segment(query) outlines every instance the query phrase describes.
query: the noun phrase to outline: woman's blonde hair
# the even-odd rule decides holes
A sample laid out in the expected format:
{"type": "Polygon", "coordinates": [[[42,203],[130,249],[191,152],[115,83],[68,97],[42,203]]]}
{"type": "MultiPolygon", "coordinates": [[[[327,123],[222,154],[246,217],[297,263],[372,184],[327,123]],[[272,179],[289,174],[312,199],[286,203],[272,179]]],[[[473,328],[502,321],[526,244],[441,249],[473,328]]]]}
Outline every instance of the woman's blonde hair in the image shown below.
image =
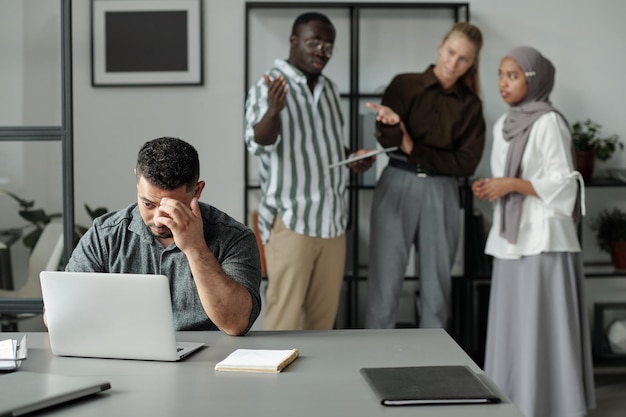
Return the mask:
{"type": "Polygon", "coordinates": [[[475,26],[467,22],[459,22],[454,25],[451,28],[443,38],[442,43],[446,42],[453,34],[460,34],[466,38],[471,43],[475,46],[476,50],[473,65],[468,70],[460,79],[460,80],[469,90],[478,95],[480,92],[480,84],[478,71],[480,51],[483,44],[483,39],[481,31],[475,26]]]}

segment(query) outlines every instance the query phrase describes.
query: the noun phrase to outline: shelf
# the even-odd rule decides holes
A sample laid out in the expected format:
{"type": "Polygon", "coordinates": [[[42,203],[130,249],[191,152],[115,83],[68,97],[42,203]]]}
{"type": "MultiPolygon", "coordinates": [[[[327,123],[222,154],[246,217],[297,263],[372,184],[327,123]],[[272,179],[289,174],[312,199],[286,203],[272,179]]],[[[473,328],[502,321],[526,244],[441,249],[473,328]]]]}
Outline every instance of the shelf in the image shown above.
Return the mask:
{"type": "MultiPolygon", "coordinates": [[[[626,366],[626,355],[611,353],[606,336],[605,312],[612,310],[626,310],[626,303],[594,303],[594,322],[592,336],[592,340],[593,362],[595,367],[622,367],[626,366]]],[[[622,278],[626,279],[626,270],[618,270],[609,262],[592,262],[584,264],[585,279],[622,278]]],[[[616,188],[625,187],[626,183],[611,177],[600,176],[602,177],[593,177],[589,180],[585,182],[585,188],[616,188]]],[[[579,225],[579,235],[581,230],[579,225]]]]}
{"type": "Polygon", "coordinates": [[[626,187],[626,183],[611,177],[592,177],[589,181],[585,181],[585,187],[626,187]]]}
{"type": "Polygon", "coordinates": [[[43,314],[44,310],[44,307],[42,298],[0,298],[0,304],[2,307],[2,315],[38,314],[43,314]]]}
{"type": "Polygon", "coordinates": [[[381,93],[340,93],[340,97],[343,98],[352,98],[361,99],[376,98],[380,99],[384,95],[381,93]]]}
{"type": "MultiPolygon", "coordinates": [[[[344,276],[344,280],[348,281],[352,281],[365,282],[368,280],[368,276],[366,274],[364,275],[361,274],[357,275],[352,274],[350,271],[346,271],[344,276]]],[[[419,281],[419,277],[414,275],[407,275],[404,277],[404,281],[419,281]]],[[[460,275],[452,275],[451,277],[453,280],[465,278],[460,275]]]]}
{"type": "MultiPolygon", "coordinates": [[[[280,57],[284,52],[285,45],[277,40],[283,40],[291,27],[292,19],[300,13],[313,9],[328,15],[336,28],[338,53],[329,66],[323,73],[339,85],[345,125],[345,144],[352,150],[369,147],[374,143],[372,121],[366,125],[362,113],[365,101],[381,99],[386,85],[395,74],[407,72],[406,68],[425,69],[433,57],[428,55],[452,23],[460,21],[469,21],[470,4],[465,2],[419,3],[382,2],[246,2],[246,16],[244,86],[246,92],[272,60],[267,57],[280,57]],[[408,33],[415,40],[410,50],[396,50],[387,46],[395,43],[400,35],[404,41],[408,33]],[[254,47],[253,43],[260,44],[263,48],[254,47]]],[[[366,270],[360,268],[360,263],[367,260],[363,253],[359,254],[359,228],[360,216],[366,209],[361,207],[360,192],[368,198],[375,187],[375,179],[351,176],[347,186],[349,197],[349,243],[345,279],[347,285],[346,298],[347,327],[359,328],[359,283],[366,280],[366,270]]],[[[256,196],[260,188],[249,165],[249,154],[244,150],[244,212],[248,213],[255,208],[250,207],[250,196],[256,196]]],[[[461,298],[457,307],[460,315],[470,314],[465,308],[465,300],[461,298]]],[[[405,278],[410,281],[416,281],[416,276],[405,278]]],[[[463,277],[455,277],[456,281],[463,282],[463,277]]]]}
{"type": "Polygon", "coordinates": [[[588,263],[584,264],[584,270],[586,278],[626,278],[626,270],[616,270],[611,263],[597,262],[599,263],[588,263]]]}
{"type": "Polygon", "coordinates": [[[593,354],[593,360],[594,366],[599,367],[613,367],[617,366],[622,367],[626,366],[626,355],[607,354],[598,355],[593,354]]]}
{"type": "Polygon", "coordinates": [[[594,322],[592,338],[592,345],[594,364],[596,366],[626,366],[626,354],[616,354],[610,351],[609,344],[605,334],[606,330],[605,313],[620,311],[626,312],[626,303],[621,303],[614,302],[610,303],[594,303],[594,322]]]}
{"type": "Polygon", "coordinates": [[[453,9],[458,12],[469,7],[469,3],[461,2],[435,2],[415,3],[393,2],[378,2],[374,3],[362,2],[331,2],[327,3],[313,2],[277,2],[247,2],[245,6],[249,9],[266,9],[311,8],[348,8],[371,9],[439,9],[453,9]]]}

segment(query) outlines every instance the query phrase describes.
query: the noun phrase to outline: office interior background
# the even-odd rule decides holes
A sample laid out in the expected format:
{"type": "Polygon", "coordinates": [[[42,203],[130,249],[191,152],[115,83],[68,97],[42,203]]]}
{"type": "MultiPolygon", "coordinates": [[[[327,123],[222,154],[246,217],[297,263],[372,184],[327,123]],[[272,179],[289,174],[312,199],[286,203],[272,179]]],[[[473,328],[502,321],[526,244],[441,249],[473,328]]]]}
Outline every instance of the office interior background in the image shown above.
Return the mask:
{"type": "MultiPolygon", "coordinates": [[[[87,225],[91,222],[83,205],[119,209],[136,200],[136,192],[133,171],[137,150],[147,140],[162,136],[177,136],[193,144],[200,151],[201,176],[207,183],[202,199],[245,223],[247,214],[244,208],[244,147],[243,143],[245,0],[203,0],[203,86],[93,87],[91,83],[91,1],[74,0],[72,4],[74,185],[76,224],[87,225]]],[[[521,45],[534,46],[552,60],[557,70],[552,102],[571,122],[590,118],[602,124],[604,134],[618,133],[626,143],[626,123],[622,101],[626,94],[623,74],[626,61],[622,40],[626,35],[622,19],[626,14],[626,4],[620,0],[525,0],[471,0],[470,4],[471,22],[480,27],[485,40],[480,62],[480,74],[485,118],[488,126],[487,146],[475,177],[488,176],[491,128],[498,117],[507,110],[497,90],[497,72],[500,59],[511,48],[521,45]]],[[[0,5],[0,126],[48,126],[61,124],[60,9],[58,0],[1,0],[0,5]]],[[[57,142],[22,142],[0,141],[0,189],[11,191],[50,213],[62,211],[61,145],[57,142]]],[[[606,189],[587,188],[587,214],[582,231],[585,261],[608,261],[608,254],[599,251],[588,223],[599,210],[616,206],[626,207],[625,187],[606,189]]],[[[600,278],[587,281],[589,304],[599,301],[626,301],[626,279],[600,278]]],[[[0,230],[23,225],[15,200],[0,194],[0,230]]],[[[394,49],[398,55],[411,48],[411,39],[396,45],[394,39],[402,38],[402,33],[365,33],[365,40],[394,49]]],[[[13,245],[11,253],[16,283],[26,275],[27,249],[18,243],[13,245]]],[[[287,58],[289,34],[286,30],[278,45],[258,45],[256,49],[281,51],[281,56],[267,56],[267,69],[275,58],[287,58]]],[[[626,167],[626,151],[619,151],[606,163],[596,162],[596,176],[613,167],[626,167]]],[[[325,71],[330,75],[341,72],[338,66],[347,61],[349,50],[340,47],[325,71]]],[[[426,62],[435,62],[442,32],[433,33],[426,62]]],[[[382,71],[379,82],[383,89],[393,74],[382,71]]],[[[489,221],[491,206],[477,203],[478,207],[489,221]]],[[[410,321],[411,307],[406,304],[401,313],[410,321]]],[[[421,67],[403,69],[418,72],[425,68],[421,67]]],[[[406,300],[410,303],[412,292],[408,290],[406,300]]],[[[285,27],[290,27],[294,14],[285,27]]]]}

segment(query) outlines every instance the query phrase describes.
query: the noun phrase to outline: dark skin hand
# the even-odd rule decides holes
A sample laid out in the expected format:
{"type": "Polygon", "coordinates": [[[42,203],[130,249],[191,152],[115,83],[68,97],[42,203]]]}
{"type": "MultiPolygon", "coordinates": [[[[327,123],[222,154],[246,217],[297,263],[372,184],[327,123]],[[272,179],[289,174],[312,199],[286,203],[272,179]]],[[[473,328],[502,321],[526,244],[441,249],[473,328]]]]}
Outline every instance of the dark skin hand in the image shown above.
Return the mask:
{"type": "Polygon", "coordinates": [[[265,74],[262,75],[268,88],[268,110],[260,122],[255,127],[255,138],[256,142],[262,145],[270,145],[276,142],[280,129],[280,112],[285,108],[286,104],[287,88],[286,81],[283,76],[279,76],[272,80],[265,74]]]}
{"type": "MultiPolygon", "coordinates": [[[[288,91],[286,81],[283,76],[279,76],[272,80],[267,74],[262,74],[268,89],[268,110],[261,122],[255,126],[256,142],[262,145],[270,145],[275,142],[280,130],[280,112],[286,107],[286,99],[288,91]]],[[[373,156],[354,162],[348,166],[356,173],[361,173],[366,171],[371,168],[377,157],[373,156]]],[[[353,154],[357,156],[370,152],[370,149],[361,149],[353,154]]]]}
{"type": "MultiPolygon", "coordinates": [[[[359,160],[359,161],[352,162],[349,166],[355,173],[362,173],[366,171],[371,168],[376,159],[376,156],[371,156],[371,157],[359,160]]],[[[358,156],[371,151],[366,149],[361,149],[354,153],[354,156],[358,156]]]]}
{"type": "Polygon", "coordinates": [[[285,108],[287,92],[286,81],[283,76],[279,76],[272,80],[265,74],[262,75],[268,88],[268,113],[270,117],[275,117],[285,108]]]}
{"type": "MultiPolygon", "coordinates": [[[[287,63],[302,72],[306,77],[309,89],[312,93],[324,68],[332,56],[332,46],[335,41],[335,30],[332,24],[328,24],[314,19],[297,27],[295,31],[289,38],[290,46],[290,51],[287,63]],[[330,45],[330,52],[323,48],[311,48],[308,43],[313,40],[324,43],[326,46],[330,45]]],[[[265,146],[276,143],[281,130],[280,119],[280,114],[287,105],[287,97],[288,91],[287,82],[284,77],[280,75],[273,79],[264,73],[263,79],[268,88],[267,103],[268,108],[266,113],[254,127],[255,139],[256,143],[265,146]]],[[[356,173],[364,172],[372,166],[375,161],[375,156],[354,162],[349,167],[356,173]]],[[[365,149],[360,149],[353,155],[361,155],[370,151],[365,149]]]]}

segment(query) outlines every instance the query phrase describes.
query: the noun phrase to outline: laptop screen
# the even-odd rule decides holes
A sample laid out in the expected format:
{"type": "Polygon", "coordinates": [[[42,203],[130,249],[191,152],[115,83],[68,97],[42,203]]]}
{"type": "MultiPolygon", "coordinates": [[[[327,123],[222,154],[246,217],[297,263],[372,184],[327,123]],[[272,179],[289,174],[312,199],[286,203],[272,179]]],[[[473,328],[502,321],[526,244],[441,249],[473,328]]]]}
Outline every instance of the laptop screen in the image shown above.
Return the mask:
{"type": "Polygon", "coordinates": [[[177,360],[176,345],[168,280],[164,275],[149,275],[114,273],[101,273],[54,271],[42,271],[40,277],[52,352],[58,355],[132,359],[177,360]]]}

